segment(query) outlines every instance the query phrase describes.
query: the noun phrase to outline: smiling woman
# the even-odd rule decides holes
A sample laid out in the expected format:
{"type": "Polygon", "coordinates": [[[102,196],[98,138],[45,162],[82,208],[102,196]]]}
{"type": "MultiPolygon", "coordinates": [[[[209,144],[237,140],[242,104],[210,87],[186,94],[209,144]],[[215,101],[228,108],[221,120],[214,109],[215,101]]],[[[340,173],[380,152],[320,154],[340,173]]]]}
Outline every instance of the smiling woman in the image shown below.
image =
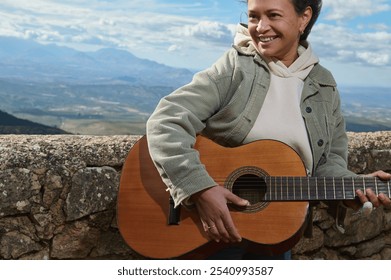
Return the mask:
{"type": "MultiPolygon", "coordinates": [[[[308,13],[308,8],[312,9],[311,10],[311,16],[309,17],[308,24],[306,24],[306,28],[303,31],[300,37],[300,41],[308,39],[307,38],[310,33],[313,26],[317,20],[319,16],[322,6],[322,2],[320,1],[308,1],[292,0],[294,4],[294,8],[297,14],[305,16],[306,13],[308,13]]],[[[248,10],[249,12],[248,16],[250,17],[250,11],[252,10],[249,6],[248,10]]],[[[285,10],[279,10],[282,14],[285,10]]],[[[242,1],[248,4],[249,1],[242,1]]],[[[280,4],[284,5],[285,4],[280,2],[280,4]]],[[[279,7],[282,9],[285,7],[279,7]]]]}
{"type": "Polygon", "coordinates": [[[296,13],[295,8],[292,4],[286,1],[280,0],[275,1],[271,0],[262,2],[256,1],[249,1],[248,6],[248,16],[249,20],[248,28],[254,44],[258,52],[265,56],[274,58],[283,62],[286,66],[290,66],[297,58],[297,48],[300,40],[304,40],[307,38],[312,25],[309,25],[313,15],[312,7],[308,6],[296,13]]]}
{"type": "MultiPolygon", "coordinates": [[[[289,258],[289,251],[279,252],[269,248],[250,253],[236,225],[238,221],[231,216],[229,204],[245,211],[251,208],[249,201],[230,191],[228,183],[212,176],[209,167],[205,167],[196,148],[196,136],[201,134],[223,146],[236,147],[267,139],[282,142],[291,147],[302,160],[303,173],[309,176],[328,177],[358,177],[347,166],[347,145],[348,141],[340,105],[340,99],[335,80],[329,71],[321,66],[307,38],[319,14],[322,4],[321,0],[298,1],[294,0],[247,0],[248,24],[238,25],[234,46],[209,68],[195,75],[192,82],[180,88],[162,99],[146,124],[149,153],[172,197],[175,207],[183,206],[196,209],[199,220],[198,228],[203,230],[204,236],[219,243],[232,243],[228,249],[209,257],[222,259],[259,258],[284,259],[289,258]]],[[[371,203],[376,207],[383,205],[389,207],[391,202],[387,196],[373,192],[368,184],[365,189],[356,191],[357,200],[340,201],[343,206],[358,209],[365,203],[371,203]]],[[[233,170],[231,174],[253,169],[258,171],[246,175],[262,174],[272,176],[259,167],[246,165],[233,170]]],[[[248,164],[253,158],[262,158],[266,154],[259,150],[249,154],[243,164],[248,164]]],[[[391,174],[377,172],[370,175],[386,180],[391,180],[391,174]]],[[[277,218],[278,211],[271,210],[277,218]]]]}

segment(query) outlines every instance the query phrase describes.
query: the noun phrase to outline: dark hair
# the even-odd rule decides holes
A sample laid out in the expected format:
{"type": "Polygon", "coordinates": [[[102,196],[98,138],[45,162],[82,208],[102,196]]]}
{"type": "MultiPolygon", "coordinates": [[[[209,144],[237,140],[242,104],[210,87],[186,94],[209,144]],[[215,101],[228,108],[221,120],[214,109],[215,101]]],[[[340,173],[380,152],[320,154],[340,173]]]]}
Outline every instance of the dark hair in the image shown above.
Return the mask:
{"type": "MultiPolygon", "coordinates": [[[[300,41],[306,40],[308,37],[315,23],[319,16],[322,6],[322,0],[290,0],[294,6],[295,10],[298,15],[302,15],[307,7],[310,6],[312,10],[312,15],[311,19],[303,33],[300,37],[300,41]]],[[[249,3],[248,2],[248,0],[243,0],[239,2],[249,3]]]]}
{"type": "Polygon", "coordinates": [[[312,10],[312,17],[303,33],[300,37],[300,41],[306,40],[310,34],[311,30],[319,16],[322,6],[322,0],[291,0],[296,11],[299,15],[303,14],[305,10],[308,6],[310,6],[312,10]]]}

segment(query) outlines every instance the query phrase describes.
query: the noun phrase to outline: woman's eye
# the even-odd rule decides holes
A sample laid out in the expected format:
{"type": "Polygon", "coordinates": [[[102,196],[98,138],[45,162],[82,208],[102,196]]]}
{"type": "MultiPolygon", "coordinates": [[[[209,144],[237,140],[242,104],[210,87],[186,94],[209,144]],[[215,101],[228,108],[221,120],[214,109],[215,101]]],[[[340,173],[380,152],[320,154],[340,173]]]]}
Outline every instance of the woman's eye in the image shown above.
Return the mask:
{"type": "Polygon", "coordinates": [[[249,19],[249,20],[253,21],[257,21],[258,19],[259,18],[255,15],[251,14],[250,13],[248,17],[249,19]]]}

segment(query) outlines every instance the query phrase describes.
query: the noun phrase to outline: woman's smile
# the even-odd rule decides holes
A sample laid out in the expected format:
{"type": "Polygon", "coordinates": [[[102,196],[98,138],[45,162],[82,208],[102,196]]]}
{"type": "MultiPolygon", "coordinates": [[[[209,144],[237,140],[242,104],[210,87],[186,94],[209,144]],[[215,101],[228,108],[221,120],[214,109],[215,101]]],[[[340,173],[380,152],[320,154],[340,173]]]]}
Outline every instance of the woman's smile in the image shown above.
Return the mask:
{"type": "Polygon", "coordinates": [[[262,36],[264,35],[258,37],[260,42],[263,43],[268,43],[273,41],[279,37],[277,36],[262,36]]]}
{"type": "Polygon", "coordinates": [[[310,8],[306,9],[302,14],[298,14],[295,9],[291,0],[248,0],[248,29],[255,46],[260,54],[265,56],[282,61],[285,65],[289,67],[297,57],[297,49],[299,45],[300,36],[311,18],[312,12],[310,8]]]}

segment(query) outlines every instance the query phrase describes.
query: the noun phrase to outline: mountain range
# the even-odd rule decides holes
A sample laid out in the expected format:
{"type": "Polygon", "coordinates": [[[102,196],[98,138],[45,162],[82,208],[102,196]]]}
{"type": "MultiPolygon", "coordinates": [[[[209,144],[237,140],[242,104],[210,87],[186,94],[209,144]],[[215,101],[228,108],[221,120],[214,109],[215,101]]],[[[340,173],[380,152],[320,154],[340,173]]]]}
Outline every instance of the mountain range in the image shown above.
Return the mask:
{"type": "Polygon", "coordinates": [[[31,40],[27,40],[10,37],[0,37],[0,77],[10,79],[43,83],[99,84],[123,84],[142,85],[165,86],[176,87],[189,81],[193,74],[190,70],[170,67],[147,59],[141,59],[124,50],[114,49],[103,49],[93,52],[82,52],[71,48],[58,46],[53,44],[47,45],[39,44],[31,40]]]}
{"type": "MultiPolygon", "coordinates": [[[[17,117],[52,127],[57,127],[65,131],[76,134],[145,134],[145,122],[161,98],[192,79],[194,72],[189,70],[170,67],[150,60],[139,58],[124,50],[112,49],[103,49],[92,52],[85,52],[52,44],[44,45],[28,40],[0,36],[0,109],[17,117]]],[[[391,130],[391,86],[387,88],[340,87],[343,111],[346,116],[348,131],[366,131],[391,130]]]]}

